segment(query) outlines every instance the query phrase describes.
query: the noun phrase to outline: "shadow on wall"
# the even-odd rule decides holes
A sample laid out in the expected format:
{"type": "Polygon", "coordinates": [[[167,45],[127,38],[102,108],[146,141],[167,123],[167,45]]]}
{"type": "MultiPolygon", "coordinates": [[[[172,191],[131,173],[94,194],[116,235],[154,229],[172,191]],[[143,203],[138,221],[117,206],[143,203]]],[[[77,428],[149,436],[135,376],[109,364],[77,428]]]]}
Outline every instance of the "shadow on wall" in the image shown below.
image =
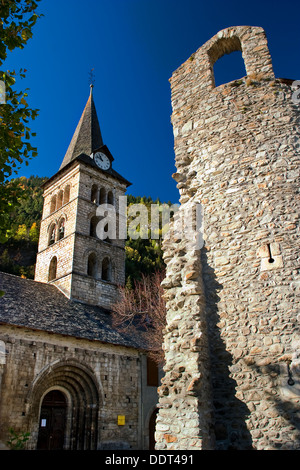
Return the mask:
{"type": "Polygon", "coordinates": [[[214,271],[208,263],[207,256],[207,249],[204,247],[201,252],[202,270],[206,301],[206,308],[210,353],[211,371],[212,396],[214,411],[214,422],[215,446],[216,450],[250,450],[253,448],[251,435],[247,428],[245,421],[250,412],[246,404],[236,398],[235,393],[236,383],[230,376],[230,372],[229,368],[233,366],[232,356],[226,349],[224,342],[221,337],[218,325],[220,318],[220,313],[218,309],[218,303],[220,299],[218,293],[222,288],[215,275],[214,271]]]}
{"type": "MultiPolygon", "coordinates": [[[[274,426],[269,437],[269,448],[276,450],[298,450],[300,445],[300,422],[299,401],[300,379],[299,368],[290,376],[290,368],[287,367],[287,363],[276,364],[272,363],[265,366],[260,367],[256,365],[252,366],[257,375],[265,375],[269,376],[271,383],[273,380],[274,387],[279,388],[280,393],[276,395],[265,389],[270,405],[271,403],[277,411],[277,415],[284,418],[286,422],[284,428],[277,426],[274,419],[274,426]],[[279,380],[276,384],[276,379],[279,380]],[[294,433],[295,430],[299,432],[294,433]]],[[[266,416],[266,420],[270,419],[266,416]]]]}

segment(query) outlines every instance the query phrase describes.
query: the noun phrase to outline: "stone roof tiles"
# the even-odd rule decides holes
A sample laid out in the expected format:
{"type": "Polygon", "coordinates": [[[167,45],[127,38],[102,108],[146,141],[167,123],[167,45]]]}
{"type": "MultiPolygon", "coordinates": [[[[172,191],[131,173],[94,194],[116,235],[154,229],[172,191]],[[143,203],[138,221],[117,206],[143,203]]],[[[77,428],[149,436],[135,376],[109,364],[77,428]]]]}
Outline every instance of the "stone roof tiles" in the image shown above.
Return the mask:
{"type": "Polygon", "coordinates": [[[118,345],[140,349],[146,349],[146,345],[141,332],[134,329],[126,334],[118,331],[112,327],[111,316],[109,312],[100,307],[94,306],[73,301],[64,296],[54,285],[46,284],[0,272],[0,289],[5,293],[0,299],[0,323],[58,334],[118,345]]]}
{"type": "Polygon", "coordinates": [[[62,163],[60,169],[64,168],[68,164],[81,154],[91,155],[93,151],[103,146],[103,142],[100,127],[94,102],[91,87],[91,92],[85,107],[75,131],[62,163]]]}

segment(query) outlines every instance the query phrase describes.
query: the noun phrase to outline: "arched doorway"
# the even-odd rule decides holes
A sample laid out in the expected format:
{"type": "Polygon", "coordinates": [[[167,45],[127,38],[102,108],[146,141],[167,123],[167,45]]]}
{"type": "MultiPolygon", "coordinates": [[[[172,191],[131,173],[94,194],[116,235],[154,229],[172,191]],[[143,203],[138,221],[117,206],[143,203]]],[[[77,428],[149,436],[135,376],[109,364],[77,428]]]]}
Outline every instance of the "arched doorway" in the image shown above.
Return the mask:
{"type": "Polygon", "coordinates": [[[67,403],[64,394],[58,390],[53,390],[45,395],[41,407],[39,430],[38,438],[37,449],[42,450],[62,450],[64,447],[64,443],[66,424],[66,413],[67,403]]]}
{"type": "MultiPolygon", "coordinates": [[[[97,384],[97,380],[92,371],[88,366],[81,364],[71,359],[47,366],[36,380],[28,396],[28,401],[31,405],[30,412],[32,423],[29,427],[33,430],[32,435],[32,441],[29,441],[29,448],[41,448],[40,432],[42,433],[42,424],[41,419],[45,419],[43,412],[52,412],[56,415],[55,419],[60,420],[65,423],[64,432],[64,450],[93,450],[97,449],[98,441],[98,426],[99,396],[97,384]],[[52,409],[55,408],[50,397],[55,398],[55,394],[57,401],[56,405],[60,412],[52,409]],[[49,391],[58,393],[48,396],[49,391]]],[[[44,420],[43,425],[47,424],[44,420]]]]}
{"type": "Polygon", "coordinates": [[[155,435],[156,419],[158,411],[158,409],[155,409],[152,414],[149,421],[149,450],[155,450],[155,435]]]}

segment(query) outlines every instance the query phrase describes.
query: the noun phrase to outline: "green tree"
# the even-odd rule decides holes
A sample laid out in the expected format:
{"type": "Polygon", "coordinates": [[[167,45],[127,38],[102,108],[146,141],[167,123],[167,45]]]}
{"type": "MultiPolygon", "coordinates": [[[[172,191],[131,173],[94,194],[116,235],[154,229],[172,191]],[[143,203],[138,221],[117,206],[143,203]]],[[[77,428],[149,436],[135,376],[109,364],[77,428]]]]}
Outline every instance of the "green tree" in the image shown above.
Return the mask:
{"type": "Polygon", "coordinates": [[[17,240],[24,240],[24,241],[28,239],[28,237],[27,228],[25,224],[22,224],[21,226],[20,224],[16,233],[15,238],[17,240]]]}
{"type": "Polygon", "coordinates": [[[38,243],[39,237],[39,230],[36,222],[34,222],[31,227],[29,231],[29,237],[30,241],[34,243],[38,243]]]}
{"type": "MultiPolygon", "coordinates": [[[[9,234],[9,215],[22,193],[16,183],[5,184],[10,177],[20,169],[21,164],[36,156],[38,150],[30,143],[33,134],[27,123],[36,118],[38,110],[30,108],[27,102],[28,90],[20,91],[15,90],[16,77],[24,78],[26,70],[21,69],[20,72],[0,70],[0,81],[5,84],[5,104],[0,104],[0,241],[4,242],[9,234]]],[[[1,0],[0,5],[0,63],[2,67],[9,51],[19,48],[23,49],[28,40],[32,35],[32,29],[40,15],[36,13],[39,0],[1,0]]],[[[1,102],[3,103],[3,92],[1,102]]]]}
{"type": "MultiPolygon", "coordinates": [[[[149,229],[148,232],[149,237],[146,239],[139,238],[135,239],[128,237],[125,244],[126,256],[126,280],[129,286],[136,280],[141,279],[143,275],[149,275],[162,270],[165,268],[165,264],[163,260],[162,243],[162,227],[160,226],[157,239],[151,239],[149,229]]],[[[143,196],[144,197],[128,195],[127,198],[127,203],[128,207],[134,204],[142,204],[146,206],[150,218],[152,204],[158,204],[160,212],[165,204],[162,204],[158,198],[155,202],[151,197],[143,196]]],[[[166,205],[170,206],[173,204],[169,201],[166,205]]]]}

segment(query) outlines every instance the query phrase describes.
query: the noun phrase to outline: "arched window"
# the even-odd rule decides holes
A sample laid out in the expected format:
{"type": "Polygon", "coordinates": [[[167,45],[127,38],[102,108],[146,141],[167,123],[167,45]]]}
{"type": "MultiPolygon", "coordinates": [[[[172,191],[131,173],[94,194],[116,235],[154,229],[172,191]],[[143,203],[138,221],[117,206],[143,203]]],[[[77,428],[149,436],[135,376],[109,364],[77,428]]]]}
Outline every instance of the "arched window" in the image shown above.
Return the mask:
{"type": "Polygon", "coordinates": [[[56,209],[56,195],[55,195],[51,198],[50,209],[50,214],[52,214],[56,209]]]}
{"type": "Polygon", "coordinates": [[[233,36],[229,38],[222,38],[214,43],[208,52],[209,60],[214,72],[213,79],[216,86],[241,78],[247,75],[245,68],[245,64],[242,55],[242,47],[240,39],[236,36],[233,36]]]}
{"type": "Polygon", "coordinates": [[[109,258],[110,257],[107,257],[103,259],[102,264],[102,274],[101,276],[102,280],[109,281],[113,280],[112,279],[112,273],[111,262],[109,258]]]}
{"type": "Polygon", "coordinates": [[[114,205],[114,196],[112,191],[109,191],[107,195],[107,203],[111,205],[114,205]]]}
{"type": "Polygon", "coordinates": [[[65,220],[64,218],[62,219],[61,220],[59,224],[58,233],[58,240],[62,240],[60,239],[64,238],[65,234],[65,220]]]}
{"type": "Polygon", "coordinates": [[[95,203],[99,202],[97,200],[98,193],[98,189],[97,185],[93,185],[91,191],[91,202],[95,203]]]}
{"type": "Polygon", "coordinates": [[[56,224],[54,223],[50,226],[49,233],[48,246],[49,246],[55,243],[56,239],[56,224]]]}
{"type": "Polygon", "coordinates": [[[63,192],[64,191],[60,190],[57,197],[57,207],[55,208],[60,209],[58,208],[62,207],[63,201],[63,192]]]}
{"type": "Polygon", "coordinates": [[[111,243],[111,239],[110,239],[108,234],[109,230],[109,226],[107,223],[104,227],[104,229],[103,238],[106,242],[111,243]],[[104,238],[104,234],[107,234],[106,238],[104,238]]]}
{"type": "Polygon", "coordinates": [[[105,188],[101,188],[100,191],[99,203],[101,204],[105,204],[106,202],[106,193],[105,188]]]}
{"type": "Polygon", "coordinates": [[[55,255],[51,260],[49,267],[48,282],[52,281],[52,280],[56,279],[57,275],[57,258],[55,255]]]}
{"type": "Polygon", "coordinates": [[[70,185],[67,185],[64,190],[63,204],[65,204],[69,202],[70,196],[70,185]]]}
{"type": "Polygon", "coordinates": [[[95,237],[97,237],[97,232],[96,232],[98,220],[99,220],[97,216],[93,216],[91,219],[90,224],[90,236],[95,237]]]}
{"type": "Polygon", "coordinates": [[[97,278],[97,258],[95,253],[91,253],[88,258],[87,271],[88,276],[90,276],[94,278],[97,278]]]}
{"type": "Polygon", "coordinates": [[[246,72],[244,62],[241,51],[235,51],[230,54],[226,55],[221,58],[214,64],[214,68],[215,86],[218,87],[219,85],[227,83],[236,80],[240,79],[245,76],[246,76],[246,72]]]}

